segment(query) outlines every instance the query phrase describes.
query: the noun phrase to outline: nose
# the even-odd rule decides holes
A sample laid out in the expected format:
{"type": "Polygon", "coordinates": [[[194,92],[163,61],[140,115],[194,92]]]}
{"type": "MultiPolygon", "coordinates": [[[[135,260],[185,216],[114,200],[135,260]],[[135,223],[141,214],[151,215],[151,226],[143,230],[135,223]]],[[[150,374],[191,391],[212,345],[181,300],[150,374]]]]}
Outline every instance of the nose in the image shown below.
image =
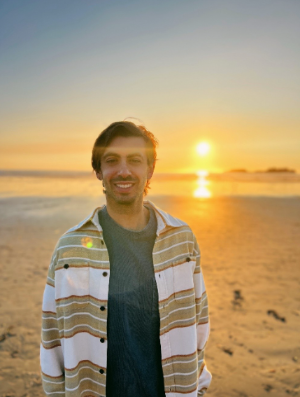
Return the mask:
{"type": "Polygon", "coordinates": [[[131,172],[126,161],[124,161],[120,163],[120,167],[118,171],[118,176],[122,176],[120,177],[125,178],[131,175],[131,172]]]}

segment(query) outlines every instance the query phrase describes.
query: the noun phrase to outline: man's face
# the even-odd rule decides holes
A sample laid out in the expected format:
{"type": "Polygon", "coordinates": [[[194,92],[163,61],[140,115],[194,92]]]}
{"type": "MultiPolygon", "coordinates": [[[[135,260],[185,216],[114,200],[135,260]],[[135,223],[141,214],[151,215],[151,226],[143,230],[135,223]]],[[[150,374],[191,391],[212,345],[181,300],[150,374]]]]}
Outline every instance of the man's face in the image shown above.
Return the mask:
{"type": "Polygon", "coordinates": [[[154,170],[154,166],[149,166],[147,162],[146,144],[143,138],[139,137],[116,137],[105,150],[101,159],[101,170],[97,175],[98,179],[102,179],[106,192],[106,198],[108,203],[121,204],[131,204],[140,200],[142,203],[144,190],[147,180],[151,178],[154,170]]]}

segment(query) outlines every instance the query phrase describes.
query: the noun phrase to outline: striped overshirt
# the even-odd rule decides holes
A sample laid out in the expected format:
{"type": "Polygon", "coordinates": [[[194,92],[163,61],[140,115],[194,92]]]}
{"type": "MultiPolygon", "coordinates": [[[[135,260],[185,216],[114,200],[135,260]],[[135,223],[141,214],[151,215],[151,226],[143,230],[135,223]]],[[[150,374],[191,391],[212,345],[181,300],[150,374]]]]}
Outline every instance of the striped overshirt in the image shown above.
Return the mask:
{"type": "MultiPolygon", "coordinates": [[[[105,397],[107,354],[107,333],[108,295],[110,268],[109,258],[98,216],[100,207],[95,209],[91,215],[74,227],[70,229],[59,239],[51,259],[43,300],[42,335],[40,355],[43,387],[47,396],[86,397],[105,397]]],[[[199,397],[205,393],[211,381],[211,373],[207,370],[204,358],[204,352],[209,333],[208,305],[206,292],[200,264],[200,251],[195,236],[187,224],[159,209],[150,202],[145,200],[144,205],[150,206],[154,209],[157,220],[157,230],[153,253],[153,263],[158,292],[160,324],[160,340],[165,393],[169,397],[199,397]]]]}

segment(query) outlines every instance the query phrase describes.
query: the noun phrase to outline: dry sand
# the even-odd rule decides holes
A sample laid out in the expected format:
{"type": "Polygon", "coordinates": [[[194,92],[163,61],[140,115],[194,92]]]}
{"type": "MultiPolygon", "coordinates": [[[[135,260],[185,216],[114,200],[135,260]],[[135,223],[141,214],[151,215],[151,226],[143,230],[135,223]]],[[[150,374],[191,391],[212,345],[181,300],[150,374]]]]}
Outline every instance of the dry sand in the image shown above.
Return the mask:
{"type": "MultiPolygon", "coordinates": [[[[211,326],[211,333],[206,352],[207,365],[214,377],[207,396],[229,397],[300,396],[300,199],[294,198],[219,198],[205,200],[157,197],[153,200],[157,205],[189,223],[198,238],[202,253],[202,266],[209,298],[211,326]]],[[[56,241],[61,234],[86,216],[97,204],[95,199],[67,198],[27,198],[0,199],[0,256],[1,274],[0,305],[0,396],[43,396],[40,379],[39,352],[42,296],[50,257],[56,241]]]]}

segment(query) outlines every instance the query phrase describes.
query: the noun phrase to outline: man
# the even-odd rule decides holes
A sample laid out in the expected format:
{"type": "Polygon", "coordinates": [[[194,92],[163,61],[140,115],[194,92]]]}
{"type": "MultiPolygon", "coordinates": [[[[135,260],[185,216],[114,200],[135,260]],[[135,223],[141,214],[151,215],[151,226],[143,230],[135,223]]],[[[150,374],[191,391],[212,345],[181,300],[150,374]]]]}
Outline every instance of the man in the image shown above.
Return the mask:
{"type": "Polygon", "coordinates": [[[200,253],[196,239],[187,224],[158,209],[151,202],[143,201],[155,168],[157,142],[152,134],[143,127],[125,121],[113,123],[100,134],[94,145],[92,156],[92,165],[98,179],[102,181],[107,205],[96,209],[91,215],[63,235],[57,243],[49,269],[48,279],[44,293],[41,353],[42,380],[45,393],[49,396],[163,397],[203,396],[212,380],[204,361],[204,351],[209,332],[207,299],[200,264],[200,253]]]}

